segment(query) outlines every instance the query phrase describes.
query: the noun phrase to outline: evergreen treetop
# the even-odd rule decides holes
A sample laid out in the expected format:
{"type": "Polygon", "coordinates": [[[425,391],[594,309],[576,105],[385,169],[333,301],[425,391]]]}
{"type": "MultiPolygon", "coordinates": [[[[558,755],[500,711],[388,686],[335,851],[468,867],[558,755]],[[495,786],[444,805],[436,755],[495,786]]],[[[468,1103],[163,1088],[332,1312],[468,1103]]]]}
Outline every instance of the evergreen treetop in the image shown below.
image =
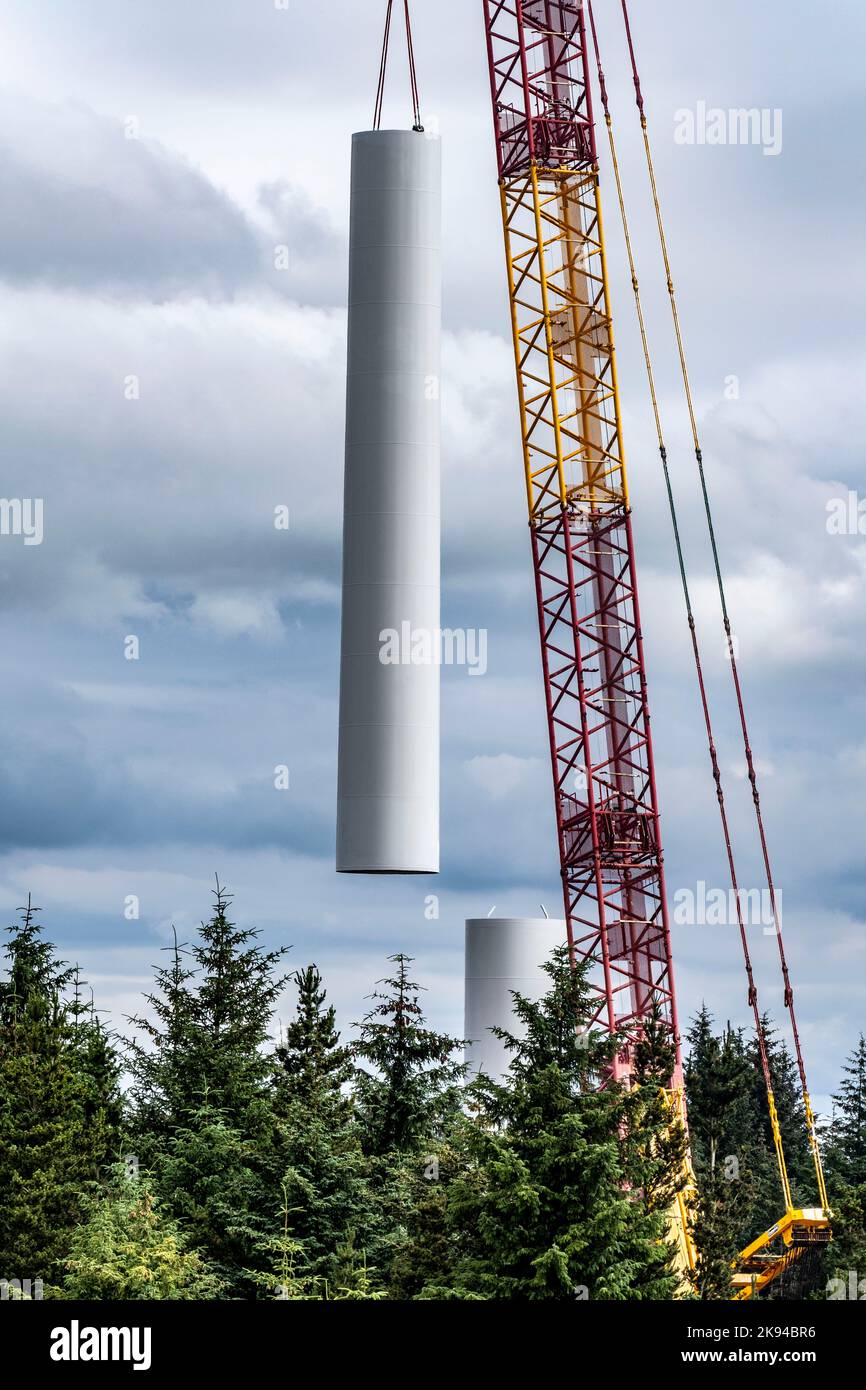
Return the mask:
{"type": "Polygon", "coordinates": [[[828,1170],[835,1183],[857,1188],[866,1187],[866,1039],[861,1033],[858,1044],[843,1066],[843,1077],[839,1090],[833,1097],[834,1111],[827,1135],[828,1170]]]}
{"type": "Polygon", "coordinates": [[[293,974],[292,980],[297,989],[297,1011],[276,1050],[278,1066],[276,1077],[277,1090],[282,1106],[298,1101],[311,1112],[328,1105],[337,1105],[346,1110],[350,1103],[343,1095],[343,1089],[353,1076],[352,1052],[349,1047],[340,1045],[340,1036],[336,1026],[336,1012],[333,1006],[326,1006],[326,995],[319,970],[314,963],[293,974]]]}
{"type": "Polygon", "coordinates": [[[357,1114],[366,1152],[377,1156],[409,1150],[429,1142],[459,1109],[461,1101],[459,1084],[465,1074],[464,1064],[456,1059],[464,1043],[427,1027],[419,997],[420,987],[408,976],[412,958],[400,953],[389,958],[397,968],[393,975],[381,981],[371,997],[375,1005],[358,1025],[359,1036],[352,1049],[355,1060],[368,1063],[374,1070],[357,1067],[355,1085],[357,1114]]]}
{"type": "MultiPolygon", "coordinates": [[[[599,1087],[623,1041],[591,1026],[595,1007],[584,966],[574,969],[564,947],[545,966],[551,986],[541,1001],[514,994],[514,1011],[523,1033],[496,1030],[513,1056],[503,1083],[480,1077],[469,1091],[477,1113],[464,1121],[459,1139],[466,1156],[461,1171],[449,1185],[445,1227],[456,1246],[450,1283],[451,1296],[525,1300],[672,1298],[677,1285],[668,1244],[668,1213],[651,1207],[643,1188],[649,1151],[670,1130],[670,1111],[645,1109],[642,1142],[629,1135],[634,1103],[622,1086],[609,1080],[599,1087]]],[[[668,1062],[659,1057],[656,1064],[664,1071],[668,1062]]]]}

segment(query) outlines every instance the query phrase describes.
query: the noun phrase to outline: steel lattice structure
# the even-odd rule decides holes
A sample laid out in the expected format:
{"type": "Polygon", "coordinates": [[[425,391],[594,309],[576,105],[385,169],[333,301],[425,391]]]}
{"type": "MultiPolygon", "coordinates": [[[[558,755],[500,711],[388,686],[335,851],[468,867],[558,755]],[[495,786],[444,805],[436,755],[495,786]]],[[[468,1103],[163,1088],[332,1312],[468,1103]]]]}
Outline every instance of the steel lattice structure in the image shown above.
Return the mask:
{"type": "MultiPolygon", "coordinates": [[[[610,303],[583,6],[576,0],[484,0],[525,468],[566,917],[573,957],[590,962],[598,1022],[636,1037],[654,1000],[660,1006],[677,1052],[674,1092],[681,1090],[680,1046],[637,584],[610,303]]],[[[631,1064],[628,1042],[617,1061],[617,1075],[627,1078],[631,1064]]]]}
{"type": "MultiPolygon", "coordinates": [[[[670,1083],[671,1112],[685,1124],[682,1065],[627,474],[624,454],[583,0],[483,0],[485,18],[531,539],[566,919],[573,960],[587,965],[595,999],[593,1020],[624,1038],[612,1075],[629,1083],[634,1045],[650,1016],[660,1011],[677,1059],[670,1083]]],[[[786,1204],[785,1215],[740,1253],[732,1279],[736,1299],[751,1299],[830,1236],[826,1197],[781,937],[779,946],[823,1208],[798,1209],[792,1202],[770,1076],[766,1088],[786,1204]]],[[[622,0],[650,175],[729,642],[730,633],[709,507],[627,9],[622,0]]],[[[696,1266],[689,1211],[695,1185],[688,1158],[672,1222],[679,1239],[683,1269],[696,1266]]],[[[730,843],[694,625],[683,568],[683,580],[716,784],[730,858],[730,843]]],[[[772,882],[739,683],[730,653],[768,880],[772,882]]],[[[632,278],[655,405],[655,390],[630,243],[632,278]]],[[[762,1034],[748,946],[742,938],[759,1039],[762,1034]]],[[[611,128],[601,61],[597,59],[606,123],[611,128]]],[[[626,216],[615,155],[614,166],[624,224],[626,216]]],[[[659,423],[662,461],[668,464],[659,423]]]]}

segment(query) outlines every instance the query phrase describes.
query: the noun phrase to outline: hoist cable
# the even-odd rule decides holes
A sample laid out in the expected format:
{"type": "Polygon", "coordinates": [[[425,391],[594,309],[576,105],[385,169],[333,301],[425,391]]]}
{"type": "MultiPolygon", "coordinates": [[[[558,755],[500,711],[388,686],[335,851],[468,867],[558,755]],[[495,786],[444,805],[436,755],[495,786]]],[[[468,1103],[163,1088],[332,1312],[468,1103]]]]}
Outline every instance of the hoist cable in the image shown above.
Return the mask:
{"type": "MultiPolygon", "coordinates": [[[[405,22],[414,131],[422,131],[419,90],[410,12],[409,0],[403,0],[405,22]]],[[[388,0],[377,90],[374,110],[373,129],[380,130],[383,109],[394,0],[388,0]]]]}
{"type": "Polygon", "coordinates": [[[627,0],[621,1],[646,160],[671,308],[682,377],[719,595],[728,654],[742,734],[746,762],[767,883],[784,987],[784,1001],[790,1020],[801,1087],[810,1148],[817,1180],[819,1200],[824,1210],[829,1206],[818,1137],[816,1117],[812,1108],[781,926],[781,922],[758,786],[725,589],[683,337],[651,147],[644,101],[628,9],[627,0]]]}
{"type": "Polygon", "coordinates": [[[374,131],[380,129],[386,75],[391,23],[393,8],[393,0],[388,0],[379,76],[374,112],[373,127],[374,131]]]}
{"type": "Polygon", "coordinates": [[[420,101],[410,14],[409,0],[404,0],[408,55],[414,119],[414,128],[417,132],[422,130],[420,110],[420,101]]]}

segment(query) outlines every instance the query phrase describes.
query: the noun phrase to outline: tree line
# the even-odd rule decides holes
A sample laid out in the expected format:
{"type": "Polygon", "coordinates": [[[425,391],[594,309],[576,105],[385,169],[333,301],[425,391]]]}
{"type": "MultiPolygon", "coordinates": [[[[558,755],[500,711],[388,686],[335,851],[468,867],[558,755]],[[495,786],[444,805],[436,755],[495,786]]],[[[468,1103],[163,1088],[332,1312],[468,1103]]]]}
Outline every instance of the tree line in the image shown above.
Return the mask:
{"type": "MultiPolygon", "coordinates": [[[[631,1087],[610,1082],[611,1062],[625,1041],[592,1024],[592,997],[584,969],[573,970],[564,949],[547,962],[547,991],[538,1002],[514,995],[515,1032],[501,1032],[512,1060],[504,1081],[466,1077],[461,1042],[428,1026],[409,957],[396,954],[345,1044],[316,965],[288,972],[284,949],[265,950],[257,931],[232,922],[230,896],[218,884],[211,915],[188,946],[174,942],[125,1038],[108,1032],[78,971],[60,961],[30,903],[8,929],[0,1001],[0,1286],[5,1297],[37,1279],[44,1298],[94,1300],[403,1300],[670,1299],[683,1296],[669,1214],[682,1180],[686,1140],[664,1094],[675,1061],[659,1017],[651,1017],[635,1053],[631,1087]],[[277,1009],[288,985],[296,992],[295,1014],[277,1034],[277,1009]]],[[[753,1041],[731,1026],[718,1031],[705,1008],[690,1028],[687,1085],[691,1150],[699,1188],[694,1210],[699,1259],[690,1296],[729,1298],[731,1261],[739,1249],[778,1218],[771,1136],[753,1041]]],[[[847,1064],[823,1142],[837,1221],[820,1279],[866,1266],[866,1047],[862,1038],[847,1064]]],[[[814,1205],[795,1069],[784,1043],[769,1030],[777,1101],[797,1197],[814,1205]]]]}

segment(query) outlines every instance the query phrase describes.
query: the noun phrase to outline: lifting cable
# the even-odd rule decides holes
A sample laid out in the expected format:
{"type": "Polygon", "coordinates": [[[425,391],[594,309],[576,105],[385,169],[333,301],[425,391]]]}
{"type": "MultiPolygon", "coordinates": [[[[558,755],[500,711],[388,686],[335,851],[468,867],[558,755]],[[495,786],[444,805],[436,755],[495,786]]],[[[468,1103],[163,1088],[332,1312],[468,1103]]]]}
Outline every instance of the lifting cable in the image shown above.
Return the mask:
{"type": "MultiPolygon", "coordinates": [[[[412,106],[414,123],[413,128],[417,133],[423,131],[420,112],[420,101],[411,22],[409,0],[403,0],[406,31],[412,106]]],[[[388,0],[379,75],[374,113],[373,130],[380,130],[384,97],[394,0],[388,0]]]]}
{"type": "Polygon", "coordinates": [[[784,1001],[790,1020],[800,1081],[810,1148],[817,1180],[819,1201],[825,1212],[829,1206],[818,1139],[816,1118],[811,1104],[800,1037],[795,1014],[794,998],[786,956],[752,750],[713,518],[679,314],[648,129],[648,125],[628,10],[627,0],[620,0],[628,45],[650,185],[653,200],[685,394],[720,600],[728,653],[761,849],[770,898],[773,921],[784,985],[784,1001]]]}
{"type": "Polygon", "coordinates": [[[608,136],[641,339],[676,550],[708,743],[713,778],[715,783],[725,846],[749,988],[748,999],[753,1012],[762,1072],[766,1089],[777,1161],[787,1210],[792,1208],[792,1199],[776,1105],[764,1027],[762,1021],[742,905],[726,803],[700,649],[681,540],[679,522],[670,473],[654,371],[638,278],[606,85],[592,4],[589,0],[588,10],[600,92],[608,136]]]}

